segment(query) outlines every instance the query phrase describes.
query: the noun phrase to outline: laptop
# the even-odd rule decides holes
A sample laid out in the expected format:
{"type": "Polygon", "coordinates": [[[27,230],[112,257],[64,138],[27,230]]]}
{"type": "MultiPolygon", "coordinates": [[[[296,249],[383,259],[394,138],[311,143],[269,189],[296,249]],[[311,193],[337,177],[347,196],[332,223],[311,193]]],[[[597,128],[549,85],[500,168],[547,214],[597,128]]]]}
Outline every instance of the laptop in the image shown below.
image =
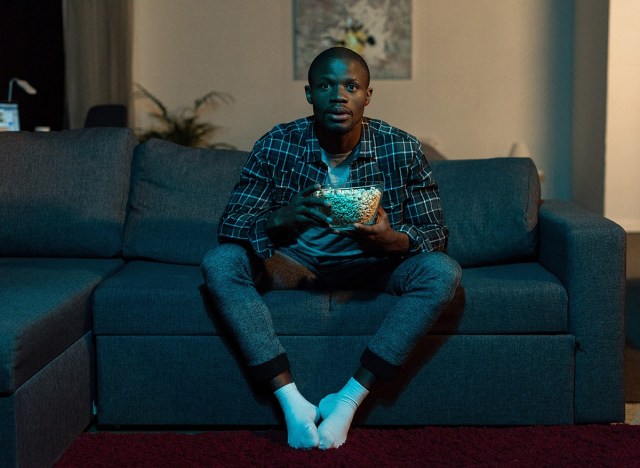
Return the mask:
{"type": "Polygon", "coordinates": [[[20,131],[20,124],[18,107],[18,103],[8,102],[0,102],[0,131],[20,131]]]}

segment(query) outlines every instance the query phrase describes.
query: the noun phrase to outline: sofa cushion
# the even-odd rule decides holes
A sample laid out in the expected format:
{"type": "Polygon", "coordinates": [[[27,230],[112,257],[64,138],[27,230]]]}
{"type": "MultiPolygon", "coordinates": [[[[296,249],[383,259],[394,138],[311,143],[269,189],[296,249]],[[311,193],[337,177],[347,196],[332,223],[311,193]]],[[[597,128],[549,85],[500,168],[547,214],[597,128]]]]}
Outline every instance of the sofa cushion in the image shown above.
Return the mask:
{"type": "Polygon", "coordinates": [[[433,161],[431,166],[440,191],[446,224],[449,228],[448,253],[464,267],[520,261],[533,258],[537,252],[538,238],[538,210],[540,202],[540,187],[537,171],[531,159],[506,157],[490,159],[433,161]]]}
{"type": "MultiPolygon", "coordinates": [[[[207,335],[220,333],[219,323],[198,267],[135,260],[99,285],[94,296],[94,332],[98,335],[207,335]]],[[[566,332],[568,327],[568,299],[565,290],[557,278],[536,263],[524,263],[473,268],[463,271],[462,287],[453,303],[433,329],[433,333],[450,334],[504,334],[559,333],[566,332]]],[[[399,299],[395,296],[368,291],[332,291],[275,290],[265,293],[264,299],[272,314],[277,335],[311,336],[358,335],[365,336],[374,334],[388,311],[399,299]]]]}
{"type": "Polygon", "coordinates": [[[123,231],[129,187],[132,153],[137,140],[129,129],[95,128],[52,132],[4,132],[0,134],[0,241],[0,256],[85,257],[113,257],[121,252],[123,231]]]}
{"type": "Polygon", "coordinates": [[[494,334],[569,333],[569,315],[567,291],[559,279],[535,262],[487,266],[464,269],[460,289],[452,304],[433,329],[433,333],[458,334],[494,334]]]}
{"type": "MultiPolygon", "coordinates": [[[[218,321],[201,273],[199,267],[188,265],[168,264],[145,261],[131,261],[120,271],[100,284],[95,292],[93,309],[94,321],[94,332],[98,335],[187,335],[218,334],[218,321]]],[[[267,305],[277,311],[278,319],[284,326],[297,331],[301,316],[298,312],[302,310],[315,317],[325,317],[329,307],[329,295],[326,293],[301,291],[275,291],[268,293],[265,298],[267,305]],[[289,316],[293,317],[291,326],[285,323],[289,321],[289,316]]],[[[319,328],[317,324],[308,331],[313,332],[319,328]]]]}
{"type": "Polygon", "coordinates": [[[91,330],[90,297],[96,285],[123,265],[124,261],[116,259],[65,259],[43,258],[0,258],[0,345],[0,394],[11,393],[47,364],[91,330]]]}
{"type": "MultiPolygon", "coordinates": [[[[465,334],[469,335],[488,334],[566,333],[568,329],[568,298],[565,288],[557,278],[539,265],[539,263],[527,263],[487,266],[464,269],[461,284],[450,306],[446,309],[430,331],[433,334],[465,334]]],[[[375,331],[389,309],[395,305],[398,297],[367,291],[337,291],[332,294],[331,307],[331,319],[341,321],[337,327],[354,334],[371,334],[375,331]]]]}
{"type": "Polygon", "coordinates": [[[199,264],[206,251],[217,244],[217,224],[248,155],[245,151],[198,149],[178,145],[164,140],[152,139],[136,148],[133,164],[132,190],[125,232],[124,255],[129,258],[139,258],[185,264],[199,264]]]}

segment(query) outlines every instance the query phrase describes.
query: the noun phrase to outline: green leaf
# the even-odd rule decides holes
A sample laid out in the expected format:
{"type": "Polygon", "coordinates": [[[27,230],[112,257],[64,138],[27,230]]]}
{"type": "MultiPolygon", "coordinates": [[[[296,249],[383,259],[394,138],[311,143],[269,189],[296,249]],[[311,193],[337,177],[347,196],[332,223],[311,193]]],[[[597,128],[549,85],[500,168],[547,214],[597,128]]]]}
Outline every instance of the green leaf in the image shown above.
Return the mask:
{"type": "Polygon", "coordinates": [[[155,96],[140,84],[136,83],[137,91],[133,94],[137,98],[143,98],[152,102],[157,109],[148,113],[154,122],[151,129],[138,130],[138,136],[142,142],[154,138],[159,138],[183,145],[188,146],[208,148],[222,148],[233,149],[234,147],[225,143],[214,143],[210,141],[220,127],[209,122],[199,120],[206,109],[214,110],[221,104],[229,104],[235,101],[233,97],[227,93],[216,91],[212,91],[195,100],[192,108],[183,107],[174,112],[169,112],[165,105],[155,96]]]}

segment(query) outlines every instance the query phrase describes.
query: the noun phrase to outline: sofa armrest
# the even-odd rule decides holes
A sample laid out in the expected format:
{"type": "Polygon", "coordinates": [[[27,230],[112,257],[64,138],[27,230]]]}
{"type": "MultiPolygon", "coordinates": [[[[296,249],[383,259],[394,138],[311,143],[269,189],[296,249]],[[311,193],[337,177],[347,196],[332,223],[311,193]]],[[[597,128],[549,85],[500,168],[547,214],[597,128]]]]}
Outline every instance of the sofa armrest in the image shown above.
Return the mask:
{"type": "Polygon", "coordinates": [[[581,208],[570,202],[549,199],[542,204],[539,214],[539,259],[541,264],[559,278],[567,289],[569,300],[569,331],[576,337],[575,376],[575,423],[624,421],[624,337],[625,263],[626,233],[619,225],[601,216],[581,208]]]}

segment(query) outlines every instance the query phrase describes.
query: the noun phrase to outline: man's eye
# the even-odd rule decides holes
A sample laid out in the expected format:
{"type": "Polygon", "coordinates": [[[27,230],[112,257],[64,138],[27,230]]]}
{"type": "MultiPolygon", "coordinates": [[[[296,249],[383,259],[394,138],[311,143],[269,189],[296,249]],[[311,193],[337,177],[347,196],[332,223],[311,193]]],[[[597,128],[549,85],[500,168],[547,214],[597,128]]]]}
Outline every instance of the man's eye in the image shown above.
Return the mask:
{"type": "Polygon", "coordinates": [[[347,88],[349,91],[353,91],[357,90],[357,85],[353,84],[351,84],[347,86],[347,88]]]}
{"type": "Polygon", "coordinates": [[[326,83],[324,83],[320,85],[320,87],[321,89],[326,90],[330,88],[330,85],[326,83]]]}

